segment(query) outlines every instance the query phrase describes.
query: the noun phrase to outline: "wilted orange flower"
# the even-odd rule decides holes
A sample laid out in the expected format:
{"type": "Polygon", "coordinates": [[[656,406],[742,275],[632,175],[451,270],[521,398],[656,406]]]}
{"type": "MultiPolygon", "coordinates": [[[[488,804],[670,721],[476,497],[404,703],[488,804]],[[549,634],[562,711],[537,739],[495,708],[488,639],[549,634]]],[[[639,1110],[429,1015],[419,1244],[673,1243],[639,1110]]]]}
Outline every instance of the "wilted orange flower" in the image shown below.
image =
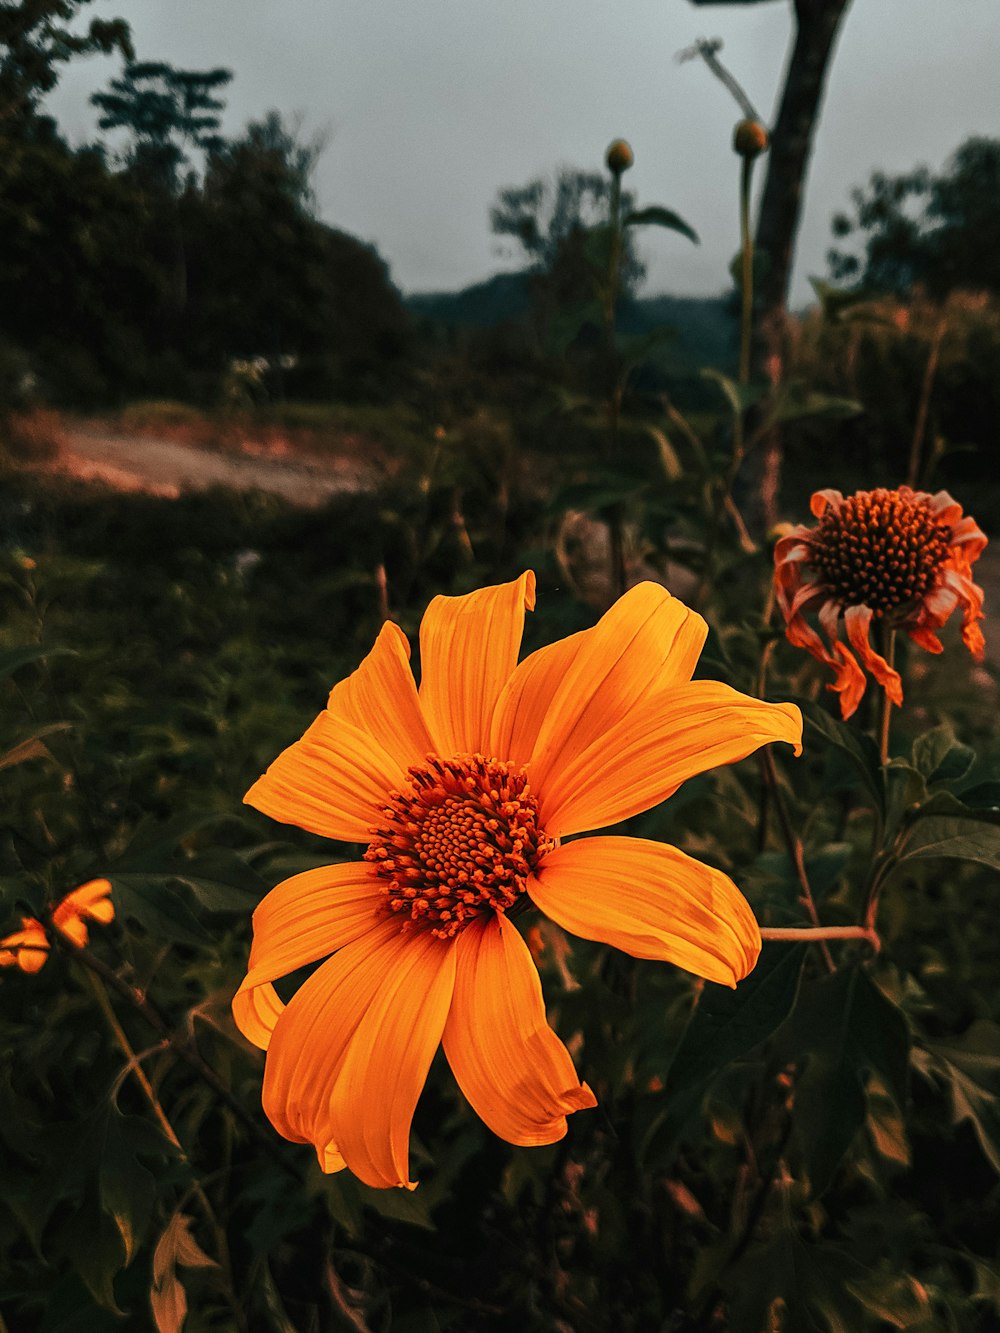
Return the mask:
{"type": "MultiPolygon", "coordinates": [[[[112,886],[106,878],[89,881],[68,893],[52,910],[52,925],[79,948],[85,946],[89,940],[88,920],[108,925],[114,918],[114,907],[110,897],[112,886]]],[[[18,966],[22,971],[32,973],[39,971],[47,959],[50,946],[44,927],[36,918],[23,917],[22,930],[0,939],[0,966],[18,966]]]]}
{"type": "Polygon", "coordinates": [[[575,935],[613,945],[637,957],[666,960],[730,986],[753,968],[760,948],[759,930],[747,903],[726,875],[660,843],[612,835],[565,842],[571,835],[617,823],[665,799],[687,778],[779,739],[800,748],[801,718],[794,705],[763,703],[716,682],[690,680],[707,631],[705,622],[657,585],[643,583],[622,597],[596,625],[517,661],[526,608],[534,606],[534,576],[528,572],[513,582],[431,602],[420,628],[421,686],[415,686],[405,634],[388,621],[361,667],[329,695],[328,707],[251,788],[245,800],[273,817],[329,838],[367,844],[364,860],[306,871],[279,884],[256,909],[248,973],[233,1001],[236,1023],[250,1040],[267,1051],[263,1106],[279,1134],[314,1145],[325,1171],[347,1167],[372,1187],[409,1186],[408,1139],[416,1102],[439,1043],[466,1098],[489,1127],[510,1143],[537,1146],[563,1137],[568,1113],[596,1103],[546,1019],[539,976],[512,917],[533,904],[575,935]],[[273,980],[329,956],[284,1007],[273,980]]]}
{"type": "Polygon", "coordinates": [[[983,656],[984,642],[981,630],[983,591],[973,582],[971,568],[988,542],[972,517],[963,517],[961,506],[944,490],[933,495],[902,486],[896,490],[859,491],[846,500],[838,490],[820,490],[811,497],[811,511],[820,520],[816,528],[796,527],[775,546],[775,590],[790,642],[805,649],[837,674],[830,688],[838,692],[844,719],[855,713],[867,681],[855,655],[837,636],[841,617],[851,646],[895,706],[902,703],[901,677],[872,646],[869,633],[874,619],[893,629],[904,629],[913,641],[934,654],[943,650],[936,633],[958,606],[963,610],[962,639],[978,661],[983,656]],[[832,649],[804,619],[807,611],[814,611],[832,649]]]}

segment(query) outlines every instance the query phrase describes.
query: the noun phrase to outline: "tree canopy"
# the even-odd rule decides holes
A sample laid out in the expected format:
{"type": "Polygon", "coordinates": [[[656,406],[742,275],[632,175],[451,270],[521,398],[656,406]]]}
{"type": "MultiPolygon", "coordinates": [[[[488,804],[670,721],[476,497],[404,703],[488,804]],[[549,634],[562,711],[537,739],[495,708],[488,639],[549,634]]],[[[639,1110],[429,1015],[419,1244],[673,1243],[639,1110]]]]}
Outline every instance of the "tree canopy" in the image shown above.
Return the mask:
{"type": "Polygon", "coordinates": [[[830,248],[828,259],[835,279],[854,281],[868,289],[903,294],[918,284],[937,297],[956,289],[979,290],[1000,293],[1000,250],[995,242],[1000,234],[1000,139],[973,136],[961,144],[938,175],[923,166],[895,176],[874,171],[866,186],[852,191],[852,212],[835,215],[832,226],[836,240],[853,244],[853,249],[830,248]]]}

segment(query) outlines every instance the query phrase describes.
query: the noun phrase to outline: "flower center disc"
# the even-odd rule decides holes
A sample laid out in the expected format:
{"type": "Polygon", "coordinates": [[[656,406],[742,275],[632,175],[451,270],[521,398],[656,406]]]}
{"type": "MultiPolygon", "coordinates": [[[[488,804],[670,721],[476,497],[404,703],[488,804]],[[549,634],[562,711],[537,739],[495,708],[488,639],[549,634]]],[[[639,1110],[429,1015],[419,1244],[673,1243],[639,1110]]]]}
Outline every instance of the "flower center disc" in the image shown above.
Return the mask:
{"type": "Polygon", "coordinates": [[[375,829],[365,857],[384,881],[389,910],[405,918],[403,928],[420,927],[444,939],[452,938],[476,916],[508,910],[526,891],[527,877],[552,843],[537,826],[537,801],[529,792],[525,769],[477,754],[444,760],[430,755],[425,766],[411,766],[409,788],[391,794],[383,810],[385,823],[375,829]]]}
{"type": "Polygon", "coordinates": [[[936,523],[926,503],[903,496],[896,490],[880,489],[857,493],[843,502],[838,510],[826,510],[812,539],[815,564],[829,588],[843,605],[868,605],[878,617],[926,594],[950,551],[949,528],[936,523]]]}

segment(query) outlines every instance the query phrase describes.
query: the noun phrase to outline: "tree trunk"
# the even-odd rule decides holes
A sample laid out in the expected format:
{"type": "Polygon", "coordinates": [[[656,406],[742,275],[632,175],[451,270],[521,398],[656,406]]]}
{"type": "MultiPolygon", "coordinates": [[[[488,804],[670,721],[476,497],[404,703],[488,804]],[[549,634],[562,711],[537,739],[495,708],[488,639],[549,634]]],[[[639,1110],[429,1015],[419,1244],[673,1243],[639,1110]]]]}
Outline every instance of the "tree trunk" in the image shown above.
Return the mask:
{"type": "Polygon", "coordinates": [[[760,334],[759,349],[764,357],[778,351],[783,330],[805,179],[829,63],[838,30],[851,0],[794,0],[796,34],[784,81],[781,105],[772,132],[766,180],[761,200],[755,245],[767,257],[757,290],[757,326],[760,334]]]}
{"type": "MultiPolygon", "coordinates": [[[[796,17],[795,37],[785,76],[780,107],[772,132],[767,172],[758,219],[754,248],[763,254],[762,272],[757,282],[754,306],[753,377],[777,383],[783,374],[788,297],[808,163],[829,65],[837,34],[850,0],[793,0],[796,17]]],[[[782,443],[779,428],[773,428],[762,441],[758,454],[750,458],[747,481],[755,498],[750,507],[765,532],[779,519],[782,443]]]]}

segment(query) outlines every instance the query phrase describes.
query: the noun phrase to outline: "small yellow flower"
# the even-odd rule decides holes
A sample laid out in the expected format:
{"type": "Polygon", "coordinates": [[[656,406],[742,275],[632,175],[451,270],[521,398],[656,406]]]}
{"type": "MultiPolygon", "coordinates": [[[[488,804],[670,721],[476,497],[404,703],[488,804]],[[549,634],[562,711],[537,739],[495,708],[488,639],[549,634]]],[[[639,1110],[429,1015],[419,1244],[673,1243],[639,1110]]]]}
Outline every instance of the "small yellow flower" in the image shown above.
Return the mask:
{"type": "Polygon", "coordinates": [[[411,1120],[433,1056],[440,1044],[466,1100],[493,1131],[514,1145],[548,1144],[566,1135],[568,1114],[596,1104],[564,1045],[547,1023],[539,975],[515,918],[532,905],[572,934],[612,945],[638,958],[664,960],[731,987],[754,967],[760,948],[759,928],[745,899],[727,875],[661,843],[623,836],[575,837],[620,822],[666,799],[688,778],[779,740],[800,748],[802,720],[794,705],[763,703],[716,682],[691,680],[708,625],[658,585],[643,582],[619,599],[597,625],[518,660],[525,610],[535,606],[531,572],[510,583],[431,601],[420,627],[421,685],[414,684],[404,632],[388,621],[358,671],[332,689],[327,708],[250,789],[245,801],[272,817],[335,840],[368,844],[363,860],[309,870],[277,885],[256,909],[248,973],[233,1000],[234,1018],[247,1038],[266,1051],[264,1111],[284,1138],[314,1145],[324,1171],[348,1168],[372,1187],[409,1186],[408,1145],[411,1120]],[[326,959],[285,1006],[272,982],[320,959],[326,959]]]}
{"type": "MultiPolygon", "coordinates": [[[[77,947],[84,947],[89,940],[88,920],[108,925],[114,918],[114,906],[110,898],[112,887],[106,878],[89,881],[68,893],[56,906],[52,913],[52,926],[77,947]]],[[[17,965],[22,971],[33,973],[39,971],[46,961],[51,946],[41,922],[26,916],[22,921],[22,930],[0,939],[0,967],[17,965]]]]}

